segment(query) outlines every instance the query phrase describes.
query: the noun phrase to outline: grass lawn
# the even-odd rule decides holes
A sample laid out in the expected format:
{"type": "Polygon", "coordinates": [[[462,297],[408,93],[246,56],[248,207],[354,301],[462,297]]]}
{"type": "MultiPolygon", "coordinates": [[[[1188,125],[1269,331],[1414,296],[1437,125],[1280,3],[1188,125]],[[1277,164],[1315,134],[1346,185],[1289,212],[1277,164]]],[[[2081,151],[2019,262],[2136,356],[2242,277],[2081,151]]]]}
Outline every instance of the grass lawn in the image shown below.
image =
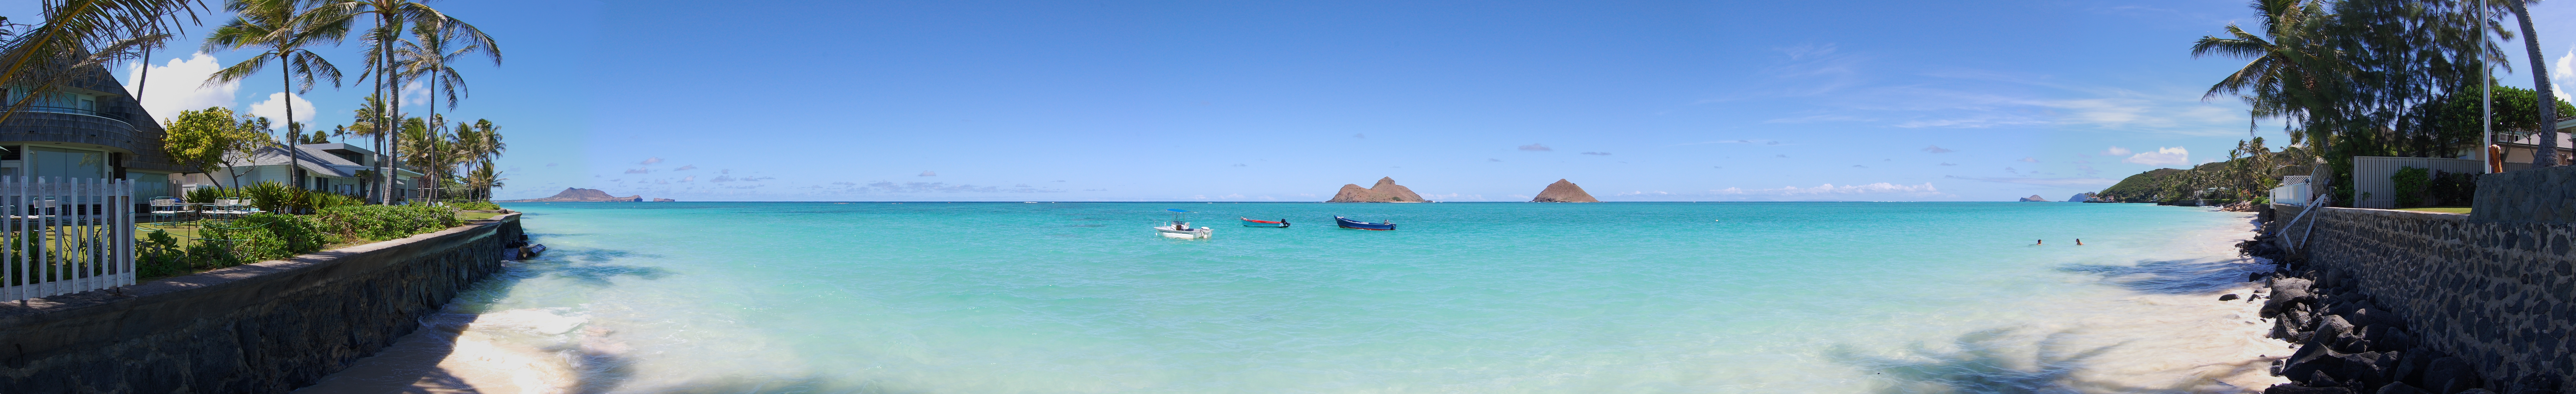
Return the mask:
{"type": "Polygon", "coordinates": [[[458,212],[458,217],[462,220],[482,220],[489,219],[496,216],[503,215],[503,213],[492,213],[470,212],[458,212]]]}
{"type": "Polygon", "coordinates": [[[2426,207],[2400,208],[2396,210],[2418,211],[2448,213],[2467,214],[2471,213],[2471,208],[2464,206],[2442,206],[2438,207],[2426,207]]]}

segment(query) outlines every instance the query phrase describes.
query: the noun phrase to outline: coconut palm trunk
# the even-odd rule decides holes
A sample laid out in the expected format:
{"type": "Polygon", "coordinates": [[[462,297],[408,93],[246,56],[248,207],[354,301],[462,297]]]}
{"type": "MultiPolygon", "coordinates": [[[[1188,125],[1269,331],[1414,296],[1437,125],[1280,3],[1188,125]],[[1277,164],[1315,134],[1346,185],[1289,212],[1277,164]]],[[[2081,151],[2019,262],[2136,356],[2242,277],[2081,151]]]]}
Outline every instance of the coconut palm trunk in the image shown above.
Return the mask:
{"type": "Polygon", "coordinates": [[[2533,165],[2537,168],[2557,165],[2558,154],[2556,125],[2558,118],[2553,91],[2546,67],[2546,60],[2539,43],[2526,4],[2526,0],[2505,0],[2516,15],[2522,31],[2528,58],[2532,66],[2531,73],[2534,79],[2538,102],[2537,109],[2540,116],[2539,150],[2534,154],[2533,165]]]}

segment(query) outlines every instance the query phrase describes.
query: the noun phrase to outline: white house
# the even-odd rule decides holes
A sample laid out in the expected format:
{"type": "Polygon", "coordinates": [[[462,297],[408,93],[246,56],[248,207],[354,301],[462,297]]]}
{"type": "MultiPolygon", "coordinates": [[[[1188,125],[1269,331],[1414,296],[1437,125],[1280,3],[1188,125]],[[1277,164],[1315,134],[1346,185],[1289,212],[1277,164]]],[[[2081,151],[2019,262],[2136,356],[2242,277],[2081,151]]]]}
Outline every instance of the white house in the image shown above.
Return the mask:
{"type": "MultiPolygon", "coordinates": [[[[366,179],[364,171],[373,171],[376,157],[373,152],[357,146],[343,143],[302,144],[293,148],[294,160],[289,160],[289,148],[274,146],[261,148],[247,153],[237,152],[228,154],[224,168],[205,174],[187,174],[183,183],[202,186],[182,186],[188,188],[218,185],[229,188],[266,181],[273,181],[312,190],[326,191],[345,195],[362,196],[372,194],[374,183],[366,179]]],[[[397,199],[409,197],[408,180],[424,175],[408,169],[400,169],[395,189],[397,199]]]]}

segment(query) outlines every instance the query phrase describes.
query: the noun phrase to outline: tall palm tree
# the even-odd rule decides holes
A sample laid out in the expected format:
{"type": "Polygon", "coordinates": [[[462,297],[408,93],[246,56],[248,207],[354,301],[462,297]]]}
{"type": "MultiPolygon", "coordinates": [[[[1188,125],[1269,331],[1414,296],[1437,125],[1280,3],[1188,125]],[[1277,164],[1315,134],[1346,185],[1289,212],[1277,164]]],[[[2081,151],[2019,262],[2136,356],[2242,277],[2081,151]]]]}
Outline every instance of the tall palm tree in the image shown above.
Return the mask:
{"type": "MultiPolygon", "coordinates": [[[[2333,50],[2317,43],[2315,22],[2325,17],[2320,6],[2299,0],[2260,0],[2253,4],[2263,28],[2263,35],[2251,33],[2232,23],[2225,28],[2231,37],[2204,36],[2191,48],[2194,57],[2218,55],[2253,59],[2212,86],[2205,94],[2204,99],[2251,91],[2246,97],[2256,115],[2278,115],[2300,120],[2330,120],[2340,118],[2332,92],[2340,85],[2334,76],[2339,68],[2332,57],[2333,50]]],[[[2323,150],[2331,139],[2332,127],[2307,127],[2305,140],[2323,150]]]]}
{"type": "MultiPolygon", "coordinates": [[[[174,36],[182,24],[196,24],[200,0],[46,0],[39,7],[45,22],[37,25],[9,25],[0,28],[9,34],[0,35],[0,84],[28,87],[33,95],[57,90],[72,79],[85,76],[88,70],[114,62],[136,57],[174,36]]],[[[0,110],[1,123],[30,106],[33,99],[0,110]]]]}
{"type": "Polygon", "coordinates": [[[2534,168],[2556,166],[2558,154],[2556,124],[2558,117],[2556,113],[2555,98],[2546,67],[2546,59],[2538,42],[2526,4],[2535,0],[2502,0],[2516,16],[2520,25],[2528,59],[2532,66],[2530,73],[2534,78],[2538,101],[2537,105],[2540,116],[2540,149],[2533,157],[2534,168]]]}
{"type": "MultiPolygon", "coordinates": [[[[400,101],[398,96],[401,82],[400,76],[394,75],[393,52],[399,40],[397,36],[408,24],[429,21],[451,31],[454,37],[488,48],[497,48],[496,42],[468,23],[448,16],[442,12],[419,2],[402,0],[324,0],[316,9],[339,18],[352,19],[367,17],[374,19],[374,26],[368,30],[366,40],[370,43],[368,64],[369,74],[376,77],[374,92],[381,97],[389,97],[390,106],[382,110],[377,124],[393,125],[399,116],[400,101]]],[[[378,188],[384,193],[379,199],[380,203],[390,204],[393,190],[389,180],[378,188]]],[[[382,160],[381,172],[391,175],[395,169],[394,159],[382,160]]],[[[391,148],[386,139],[379,137],[377,141],[378,148],[391,148]]],[[[389,158],[398,152],[378,150],[389,158]]]]}
{"type": "MultiPolygon", "coordinates": [[[[437,112],[439,99],[443,97],[447,107],[453,110],[461,96],[470,95],[463,78],[450,64],[465,55],[479,52],[487,55],[496,67],[501,63],[500,52],[471,42],[462,43],[463,48],[455,48],[459,44],[453,38],[454,31],[442,22],[433,20],[413,24],[412,39],[403,41],[396,53],[398,61],[398,75],[405,79],[421,80],[426,83],[432,102],[429,106],[433,129],[444,129],[445,124],[437,112]]],[[[431,200],[437,199],[435,188],[429,190],[431,200]]],[[[446,177],[433,175],[433,182],[446,177]]],[[[459,123],[461,138],[465,126],[459,123]]]]}
{"type": "Polygon", "coordinates": [[[305,188],[299,158],[293,145],[303,140],[299,122],[293,122],[293,94],[311,91],[317,77],[329,80],[336,89],[339,85],[342,72],[322,57],[304,48],[317,44],[339,42],[349,30],[346,19],[304,14],[297,6],[300,0],[229,0],[224,8],[237,14],[236,18],[215,30],[205,39],[204,50],[264,47],[267,51],[216,72],[206,83],[213,84],[242,80],[257,72],[273,59],[281,63],[281,103],[284,107],[289,138],[284,139],[290,163],[288,171],[295,187],[305,188]],[[337,20],[329,25],[309,25],[313,19],[337,20]],[[303,79],[299,86],[292,81],[298,75],[303,79]]]}

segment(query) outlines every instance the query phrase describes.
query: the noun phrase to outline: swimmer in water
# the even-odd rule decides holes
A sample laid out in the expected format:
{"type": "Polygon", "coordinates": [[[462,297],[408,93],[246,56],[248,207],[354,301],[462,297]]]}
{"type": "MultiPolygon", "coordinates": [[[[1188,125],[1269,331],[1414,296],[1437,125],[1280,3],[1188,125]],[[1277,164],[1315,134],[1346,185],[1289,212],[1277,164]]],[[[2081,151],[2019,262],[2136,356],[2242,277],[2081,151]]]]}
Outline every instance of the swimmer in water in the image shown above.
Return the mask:
{"type": "Polygon", "coordinates": [[[2035,240],[2038,241],[2033,245],[2044,245],[2044,240],[2035,240]]]}
{"type": "Polygon", "coordinates": [[[2078,246],[2084,245],[2083,244],[2081,240],[2082,239],[2076,239],[2075,241],[2078,246]]]}

